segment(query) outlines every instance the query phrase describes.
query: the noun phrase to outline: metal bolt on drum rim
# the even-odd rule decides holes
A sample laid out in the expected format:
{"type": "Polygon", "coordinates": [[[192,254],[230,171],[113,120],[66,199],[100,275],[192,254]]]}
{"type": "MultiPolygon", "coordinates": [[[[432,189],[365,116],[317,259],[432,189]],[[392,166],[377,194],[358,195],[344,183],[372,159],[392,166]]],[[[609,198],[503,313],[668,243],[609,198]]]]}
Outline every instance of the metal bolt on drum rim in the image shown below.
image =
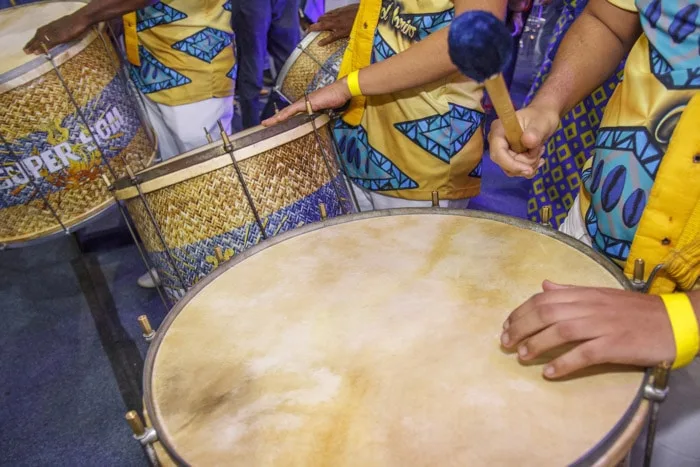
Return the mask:
{"type": "MultiPolygon", "coordinates": [[[[588,246],[556,230],[529,221],[502,215],[477,211],[436,208],[406,208],[391,210],[368,212],[343,216],[297,228],[274,237],[245,251],[193,287],[178,303],[165,318],[149,348],[144,367],[144,377],[143,381],[145,408],[156,431],[160,434],[165,433],[155,409],[152,387],[152,378],[156,356],[163,339],[169,328],[177,318],[179,314],[197,294],[203,290],[211,283],[232,268],[249,258],[271,247],[290,239],[328,227],[375,218],[394,216],[429,215],[458,216],[495,221],[518,228],[529,230],[556,240],[583,254],[602,267],[618,281],[625,290],[632,290],[631,284],[620,268],[588,246]]],[[[645,400],[643,396],[644,388],[650,377],[651,372],[647,371],[631,404],[610,432],[584,455],[570,465],[578,467],[595,465],[598,460],[609,451],[625,431],[645,400]]],[[[163,437],[159,439],[167,452],[178,465],[188,465],[172,445],[169,439],[163,437]]]]}

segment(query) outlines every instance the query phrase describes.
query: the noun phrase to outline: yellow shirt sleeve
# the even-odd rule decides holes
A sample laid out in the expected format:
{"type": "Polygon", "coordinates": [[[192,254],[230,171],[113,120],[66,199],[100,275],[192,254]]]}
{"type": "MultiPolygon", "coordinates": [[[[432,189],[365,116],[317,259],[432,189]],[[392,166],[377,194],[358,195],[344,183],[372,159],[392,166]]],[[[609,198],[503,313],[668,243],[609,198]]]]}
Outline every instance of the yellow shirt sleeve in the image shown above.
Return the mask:
{"type": "Polygon", "coordinates": [[[638,10],[635,4],[635,0],[608,0],[609,3],[619,8],[632,12],[637,12],[638,10]]]}

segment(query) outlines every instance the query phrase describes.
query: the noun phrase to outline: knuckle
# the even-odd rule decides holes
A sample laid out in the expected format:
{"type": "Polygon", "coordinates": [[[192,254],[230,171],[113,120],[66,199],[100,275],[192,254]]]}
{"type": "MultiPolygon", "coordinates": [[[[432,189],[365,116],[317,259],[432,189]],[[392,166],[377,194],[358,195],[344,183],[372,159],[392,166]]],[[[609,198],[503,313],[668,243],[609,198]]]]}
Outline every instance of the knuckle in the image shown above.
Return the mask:
{"type": "Polygon", "coordinates": [[[543,322],[548,324],[553,322],[556,320],[557,310],[555,306],[548,304],[543,304],[539,306],[538,305],[536,313],[539,319],[543,322]]]}
{"type": "Polygon", "coordinates": [[[577,329],[574,323],[570,322],[563,322],[555,325],[555,331],[559,338],[565,342],[569,342],[576,339],[577,335],[577,329]]]}
{"type": "Polygon", "coordinates": [[[597,346],[585,346],[580,349],[580,355],[582,360],[587,364],[594,364],[599,362],[601,358],[601,353],[597,346]]]}

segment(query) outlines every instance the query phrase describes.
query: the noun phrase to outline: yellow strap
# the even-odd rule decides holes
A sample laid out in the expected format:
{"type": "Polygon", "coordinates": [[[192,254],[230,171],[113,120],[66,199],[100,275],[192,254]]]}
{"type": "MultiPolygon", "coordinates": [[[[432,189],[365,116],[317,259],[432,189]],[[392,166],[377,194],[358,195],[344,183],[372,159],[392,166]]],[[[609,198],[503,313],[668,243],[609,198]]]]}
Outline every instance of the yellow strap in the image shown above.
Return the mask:
{"type": "Polygon", "coordinates": [[[133,65],[137,66],[141,66],[139,51],[139,41],[137,31],[137,20],[136,11],[125,14],[123,18],[125,48],[128,61],[133,65]]]}
{"type": "Polygon", "coordinates": [[[676,348],[676,358],[673,365],[673,369],[684,367],[691,363],[700,349],[700,337],[697,319],[691,303],[687,295],[683,293],[677,293],[673,294],[662,294],[661,297],[664,303],[670,321],[672,326],[676,348]]]}
{"type": "MultiPolygon", "coordinates": [[[[370,65],[375,32],[378,25],[382,4],[382,0],[361,0],[348,44],[339,71],[339,79],[349,75],[353,71],[362,69],[370,65]]],[[[363,96],[356,96],[351,99],[350,106],[343,116],[343,120],[350,125],[355,126],[360,124],[363,116],[367,98],[363,96]]]]}
{"type": "Polygon", "coordinates": [[[634,269],[634,261],[639,258],[644,259],[647,265],[646,271],[647,277],[655,265],[662,264],[667,265],[657,276],[649,292],[653,294],[671,293],[678,287],[689,289],[700,274],[700,181],[700,163],[695,161],[695,157],[700,154],[700,132],[697,127],[700,120],[700,93],[696,93],[686,107],[674,132],[658,172],[647,204],[634,239],[625,269],[627,275],[632,276],[634,269]]]}
{"type": "Polygon", "coordinates": [[[347,76],[347,83],[349,91],[352,97],[363,96],[359,82],[359,70],[356,70],[352,72],[347,76]]]}

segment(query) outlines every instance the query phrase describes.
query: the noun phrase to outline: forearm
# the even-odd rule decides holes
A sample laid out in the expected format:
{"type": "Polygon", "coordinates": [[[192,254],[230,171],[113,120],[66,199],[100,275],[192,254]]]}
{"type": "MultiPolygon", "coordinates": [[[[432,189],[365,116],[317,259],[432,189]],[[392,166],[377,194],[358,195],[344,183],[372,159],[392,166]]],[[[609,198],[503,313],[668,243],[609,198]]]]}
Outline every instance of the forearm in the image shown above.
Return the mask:
{"type": "Polygon", "coordinates": [[[592,0],[571,27],[561,44],[553,64],[550,74],[531,105],[551,109],[563,116],[610,76],[632,47],[641,32],[637,14],[625,11],[611,5],[605,0],[592,0]]]}
{"type": "Polygon", "coordinates": [[[92,25],[119,17],[132,11],[140,9],[151,4],[155,4],[157,0],[94,0],[73,14],[87,24],[92,25]]]}
{"type": "MultiPolygon", "coordinates": [[[[381,62],[371,65],[360,72],[360,87],[364,95],[379,95],[397,92],[422,86],[445,78],[459,71],[457,67],[452,63],[449,54],[448,40],[449,28],[443,28],[402,52],[381,62]]],[[[455,16],[470,10],[481,10],[488,11],[500,18],[505,18],[506,0],[454,0],[455,16]]]]}

